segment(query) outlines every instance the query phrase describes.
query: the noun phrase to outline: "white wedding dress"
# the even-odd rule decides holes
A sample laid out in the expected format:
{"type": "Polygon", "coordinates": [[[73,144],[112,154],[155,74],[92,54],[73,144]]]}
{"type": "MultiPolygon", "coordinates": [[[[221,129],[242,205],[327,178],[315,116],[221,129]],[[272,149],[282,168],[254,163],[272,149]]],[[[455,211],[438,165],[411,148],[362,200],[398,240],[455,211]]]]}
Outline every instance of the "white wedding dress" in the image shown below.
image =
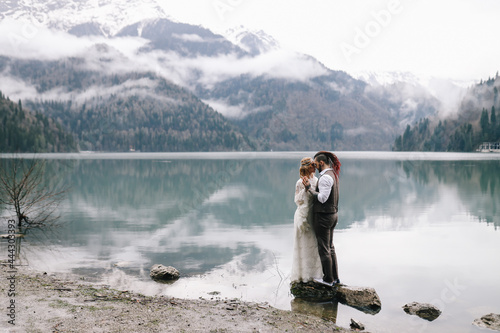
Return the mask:
{"type": "MultiPolygon", "coordinates": [[[[301,178],[296,182],[295,193],[295,202],[297,206],[294,217],[294,243],[291,281],[301,281],[306,282],[316,278],[320,278],[323,276],[321,263],[319,258],[316,237],[310,223],[312,216],[312,195],[306,192],[301,178]]],[[[311,187],[315,188],[318,180],[314,175],[310,180],[311,187]]]]}

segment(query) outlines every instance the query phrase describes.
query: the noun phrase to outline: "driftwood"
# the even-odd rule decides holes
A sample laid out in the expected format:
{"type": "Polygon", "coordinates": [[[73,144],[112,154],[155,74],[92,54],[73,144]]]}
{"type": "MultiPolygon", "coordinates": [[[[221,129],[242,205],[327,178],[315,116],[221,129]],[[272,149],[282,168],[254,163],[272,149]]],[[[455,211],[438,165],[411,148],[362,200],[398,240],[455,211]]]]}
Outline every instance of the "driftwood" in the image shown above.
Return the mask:
{"type": "Polygon", "coordinates": [[[331,287],[318,283],[310,281],[311,282],[292,282],[291,287],[291,293],[297,298],[305,299],[311,301],[316,302],[337,301],[341,303],[357,309],[368,314],[377,314],[381,309],[381,302],[379,297],[373,288],[365,287],[354,287],[341,284],[337,284],[331,287]]]}

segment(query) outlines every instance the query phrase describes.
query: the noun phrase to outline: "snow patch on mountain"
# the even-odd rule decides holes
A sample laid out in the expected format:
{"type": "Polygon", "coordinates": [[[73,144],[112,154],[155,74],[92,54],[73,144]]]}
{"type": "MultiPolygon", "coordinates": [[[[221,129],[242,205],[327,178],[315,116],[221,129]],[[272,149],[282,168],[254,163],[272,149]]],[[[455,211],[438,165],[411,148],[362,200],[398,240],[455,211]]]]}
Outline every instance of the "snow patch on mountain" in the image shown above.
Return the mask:
{"type": "Polygon", "coordinates": [[[30,23],[36,26],[44,26],[59,30],[68,31],[75,26],[88,23],[96,23],[100,26],[103,33],[108,37],[116,34],[119,30],[128,25],[141,21],[154,18],[167,18],[172,20],[158,4],[155,0],[63,0],[49,0],[42,2],[31,0],[7,0],[0,6],[0,18],[9,17],[16,20],[22,20],[30,23]]]}
{"type": "Polygon", "coordinates": [[[381,85],[385,86],[403,82],[415,86],[422,86],[427,87],[436,82],[447,82],[455,86],[465,88],[469,87],[477,83],[473,81],[464,81],[441,78],[425,75],[418,75],[409,72],[391,71],[361,71],[359,72],[355,72],[349,73],[354,77],[367,83],[373,85],[381,85]]]}
{"type": "Polygon", "coordinates": [[[235,45],[238,46],[252,55],[256,55],[266,53],[270,51],[277,50],[280,48],[279,43],[271,36],[267,34],[261,30],[257,31],[253,31],[249,30],[243,26],[239,26],[229,30],[224,33],[224,37],[226,38],[235,45]]]}

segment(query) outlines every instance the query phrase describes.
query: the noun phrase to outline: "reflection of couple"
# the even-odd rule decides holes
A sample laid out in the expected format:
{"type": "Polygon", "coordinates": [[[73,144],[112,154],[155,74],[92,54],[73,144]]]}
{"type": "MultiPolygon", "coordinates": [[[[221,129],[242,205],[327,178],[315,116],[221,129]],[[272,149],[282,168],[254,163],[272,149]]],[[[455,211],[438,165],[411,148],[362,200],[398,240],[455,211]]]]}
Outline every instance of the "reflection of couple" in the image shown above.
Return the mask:
{"type": "Polygon", "coordinates": [[[295,191],[295,201],[297,208],[294,217],[294,223],[295,235],[291,281],[301,281],[306,282],[311,280],[331,286],[339,282],[335,249],[333,243],[333,232],[338,220],[339,176],[341,164],[336,155],[330,152],[320,151],[313,158],[307,157],[302,159],[299,171],[301,178],[297,181],[295,191]],[[314,176],[316,167],[319,172],[319,179],[314,176]]]}

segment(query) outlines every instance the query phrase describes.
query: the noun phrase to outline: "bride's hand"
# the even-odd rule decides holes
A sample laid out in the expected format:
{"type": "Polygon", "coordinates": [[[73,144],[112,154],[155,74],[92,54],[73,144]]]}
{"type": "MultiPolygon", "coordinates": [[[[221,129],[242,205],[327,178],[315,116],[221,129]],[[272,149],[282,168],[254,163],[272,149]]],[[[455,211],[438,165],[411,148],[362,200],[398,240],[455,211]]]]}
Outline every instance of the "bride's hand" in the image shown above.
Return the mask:
{"type": "Polygon", "coordinates": [[[304,187],[305,185],[305,190],[308,191],[309,191],[310,186],[310,182],[308,177],[303,177],[302,180],[304,187]]]}
{"type": "Polygon", "coordinates": [[[310,183],[308,178],[306,177],[302,177],[302,181],[303,185],[307,187],[310,186],[310,183]]]}

